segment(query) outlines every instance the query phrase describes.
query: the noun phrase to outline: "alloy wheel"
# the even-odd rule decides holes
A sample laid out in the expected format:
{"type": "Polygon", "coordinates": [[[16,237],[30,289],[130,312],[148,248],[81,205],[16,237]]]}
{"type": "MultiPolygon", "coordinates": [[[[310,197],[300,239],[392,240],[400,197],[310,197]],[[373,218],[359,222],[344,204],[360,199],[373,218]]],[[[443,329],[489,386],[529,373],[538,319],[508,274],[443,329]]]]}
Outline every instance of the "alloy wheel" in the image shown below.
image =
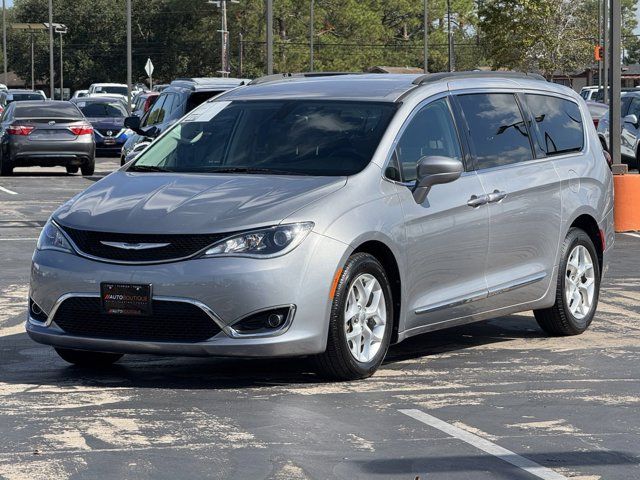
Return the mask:
{"type": "Polygon", "coordinates": [[[356,277],[350,287],[344,311],[344,324],[346,339],[351,354],[358,362],[369,362],[375,357],[381,347],[387,325],[386,299],[381,285],[373,275],[364,273],[356,277]]]}
{"type": "Polygon", "coordinates": [[[571,252],[568,258],[566,269],[565,286],[565,297],[569,310],[574,317],[579,320],[587,316],[593,303],[595,292],[595,272],[592,258],[586,247],[582,245],[577,245],[571,252]]]}

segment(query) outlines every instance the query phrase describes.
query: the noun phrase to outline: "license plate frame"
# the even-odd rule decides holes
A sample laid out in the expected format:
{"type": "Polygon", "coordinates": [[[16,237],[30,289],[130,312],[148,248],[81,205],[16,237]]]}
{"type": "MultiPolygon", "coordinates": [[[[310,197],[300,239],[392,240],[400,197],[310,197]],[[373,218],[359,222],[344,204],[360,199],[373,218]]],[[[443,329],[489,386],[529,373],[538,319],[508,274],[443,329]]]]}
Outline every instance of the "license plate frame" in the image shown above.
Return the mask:
{"type": "Polygon", "coordinates": [[[114,282],[103,282],[100,284],[101,294],[101,302],[102,312],[109,315],[121,315],[148,316],[152,314],[152,284],[138,284],[114,282]]]}

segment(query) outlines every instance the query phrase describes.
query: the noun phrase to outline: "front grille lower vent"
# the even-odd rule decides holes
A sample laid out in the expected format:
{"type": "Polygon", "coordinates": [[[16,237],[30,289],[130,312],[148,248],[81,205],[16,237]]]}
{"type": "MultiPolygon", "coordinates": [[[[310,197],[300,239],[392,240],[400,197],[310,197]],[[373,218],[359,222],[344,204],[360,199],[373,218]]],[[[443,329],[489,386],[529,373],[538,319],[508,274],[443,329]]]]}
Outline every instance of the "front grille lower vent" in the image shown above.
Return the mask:
{"type": "Polygon", "coordinates": [[[195,234],[191,235],[175,234],[140,234],[114,233],[75,229],[67,227],[62,227],[82,253],[108,261],[121,262],[162,262],[189,257],[231,234],[195,234]],[[106,245],[101,242],[109,242],[133,244],[166,244],[168,245],[142,249],[129,249],[106,245]]]}
{"type": "Polygon", "coordinates": [[[198,342],[207,340],[221,331],[218,325],[201,309],[195,305],[185,302],[152,300],[152,314],[148,316],[109,314],[102,312],[100,297],[72,297],[64,300],[56,312],[53,321],[68,334],[84,337],[139,341],[198,342]]]}

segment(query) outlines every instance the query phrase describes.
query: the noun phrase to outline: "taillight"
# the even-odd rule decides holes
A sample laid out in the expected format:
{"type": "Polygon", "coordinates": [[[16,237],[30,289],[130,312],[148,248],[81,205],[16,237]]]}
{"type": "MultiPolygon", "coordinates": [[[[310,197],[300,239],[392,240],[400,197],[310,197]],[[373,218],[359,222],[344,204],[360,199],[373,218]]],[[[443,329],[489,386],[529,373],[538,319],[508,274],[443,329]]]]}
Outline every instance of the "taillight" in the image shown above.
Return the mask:
{"type": "Polygon", "coordinates": [[[143,112],[144,113],[146,113],[148,111],[152,104],[152,101],[153,97],[148,97],[145,101],[143,112]]]}
{"type": "Polygon", "coordinates": [[[25,136],[30,134],[35,128],[34,126],[18,125],[11,125],[7,127],[7,133],[13,135],[20,135],[25,136]]]}
{"type": "Polygon", "coordinates": [[[596,128],[596,130],[599,124],[599,119],[595,118],[594,117],[593,122],[596,128]]]}
{"type": "Polygon", "coordinates": [[[79,125],[77,126],[69,127],[69,130],[75,135],[82,135],[93,134],[93,127],[90,125],[79,125]]]}

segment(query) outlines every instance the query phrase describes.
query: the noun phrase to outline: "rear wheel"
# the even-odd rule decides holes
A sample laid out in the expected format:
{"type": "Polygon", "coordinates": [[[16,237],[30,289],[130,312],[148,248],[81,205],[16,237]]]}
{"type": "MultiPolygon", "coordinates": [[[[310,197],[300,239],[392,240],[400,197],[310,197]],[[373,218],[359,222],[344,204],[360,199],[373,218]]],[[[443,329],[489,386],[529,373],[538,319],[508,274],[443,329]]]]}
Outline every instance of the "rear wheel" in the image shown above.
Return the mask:
{"type": "Polygon", "coordinates": [[[90,367],[102,367],[110,365],[119,360],[124,355],[122,354],[77,350],[61,348],[55,348],[56,352],[61,358],[70,363],[81,366],[90,367]]]}
{"type": "Polygon", "coordinates": [[[94,174],[95,168],[95,158],[91,158],[91,159],[82,164],[80,168],[83,176],[90,176],[94,174]]]}
{"type": "Polygon", "coordinates": [[[68,174],[74,174],[78,172],[79,168],[77,165],[67,165],[66,168],[66,170],[68,174]]]}
{"type": "Polygon", "coordinates": [[[393,304],[390,283],[382,266],[373,255],[359,252],[348,259],[339,280],[336,288],[330,315],[329,331],[326,351],[315,358],[319,373],[327,377],[344,380],[353,380],[369,377],[377,370],[384,358],[390,343],[393,319],[393,304]]]}
{"type": "Polygon", "coordinates": [[[534,311],[535,318],[542,329],[550,335],[557,336],[577,335],[582,333],[588,328],[594,317],[599,296],[600,282],[600,269],[596,250],[590,238],[582,229],[572,228],[568,233],[562,246],[562,254],[557,281],[556,296],[556,302],[551,308],[534,311]]]}

